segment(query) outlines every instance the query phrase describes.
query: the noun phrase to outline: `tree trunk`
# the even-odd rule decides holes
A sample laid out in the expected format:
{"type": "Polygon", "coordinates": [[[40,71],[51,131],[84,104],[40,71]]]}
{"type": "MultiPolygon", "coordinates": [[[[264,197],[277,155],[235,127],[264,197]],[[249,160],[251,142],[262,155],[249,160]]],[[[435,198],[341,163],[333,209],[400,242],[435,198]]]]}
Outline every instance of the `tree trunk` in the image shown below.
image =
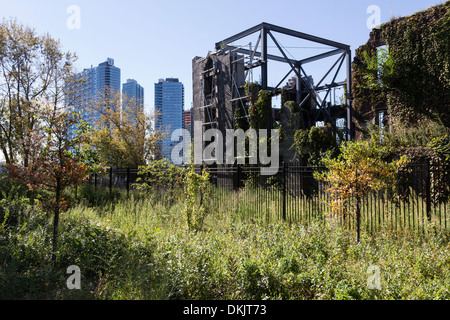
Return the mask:
{"type": "Polygon", "coordinates": [[[7,150],[5,147],[2,147],[2,151],[5,159],[5,161],[7,164],[11,164],[11,162],[8,151],[7,150]]]}

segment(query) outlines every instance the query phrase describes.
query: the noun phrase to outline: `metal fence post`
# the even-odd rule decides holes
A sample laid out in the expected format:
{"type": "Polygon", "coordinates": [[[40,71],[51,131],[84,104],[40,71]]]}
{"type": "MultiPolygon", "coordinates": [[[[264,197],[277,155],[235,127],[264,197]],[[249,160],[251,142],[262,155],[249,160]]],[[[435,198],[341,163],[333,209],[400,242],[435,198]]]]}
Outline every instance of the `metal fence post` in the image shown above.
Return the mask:
{"type": "Polygon", "coordinates": [[[109,185],[110,197],[112,197],[112,179],[113,173],[113,169],[111,166],[109,174],[109,185]]]}
{"type": "Polygon", "coordinates": [[[286,186],[287,168],[287,164],[285,161],[283,164],[283,171],[282,169],[283,177],[283,214],[283,219],[285,222],[287,218],[286,215],[286,186]]]}
{"type": "Polygon", "coordinates": [[[240,186],[241,178],[241,166],[238,164],[237,163],[236,176],[234,185],[234,189],[237,190],[239,190],[240,186]]]}
{"type": "Polygon", "coordinates": [[[130,169],[128,166],[127,171],[126,185],[127,191],[127,198],[129,198],[130,186],[130,169]]]}
{"type": "Polygon", "coordinates": [[[426,185],[426,211],[427,217],[429,222],[431,222],[431,178],[430,167],[430,163],[429,159],[426,159],[426,165],[425,163],[426,171],[426,177],[425,181],[426,185]]]}

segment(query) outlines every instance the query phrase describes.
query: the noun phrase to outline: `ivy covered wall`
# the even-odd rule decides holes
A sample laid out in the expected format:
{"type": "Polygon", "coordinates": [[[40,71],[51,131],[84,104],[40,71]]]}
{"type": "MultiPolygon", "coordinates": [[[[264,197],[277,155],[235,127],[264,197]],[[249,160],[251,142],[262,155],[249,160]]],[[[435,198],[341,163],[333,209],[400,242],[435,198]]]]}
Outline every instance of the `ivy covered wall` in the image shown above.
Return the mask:
{"type": "Polygon", "coordinates": [[[450,84],[450,0],[443,4],[435,6],[407,17],[393,19],[371,32],[369,40],[366,44],[357,49],[353,65],[354,114],[357,131],[364,131],[364,122],[374,122],[376,111],[386,109],[391,117],[399,119],[406,125],[413,125],[422,118],[430,119],[450,128],[450,115],[449,108],[450,84]],[[380,73],[380,66],[374,68],[373,61],[377,60],[377,48],[386,45],[389,63],[380,73]]]}

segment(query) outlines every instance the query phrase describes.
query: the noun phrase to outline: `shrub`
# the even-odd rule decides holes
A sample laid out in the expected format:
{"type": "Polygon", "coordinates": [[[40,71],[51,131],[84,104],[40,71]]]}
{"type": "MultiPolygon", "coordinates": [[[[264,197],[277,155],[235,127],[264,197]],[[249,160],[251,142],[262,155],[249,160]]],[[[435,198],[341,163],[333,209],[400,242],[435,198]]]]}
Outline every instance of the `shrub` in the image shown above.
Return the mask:
{"type": "Polygon", "coordinates": [[[161,202],[170,205],[177,201],[181,198],[183,187],[183,182],[185,174],[185,169],[171,163],[166,159],[154,161],[147,166],[139,168],[139,175],[137,179],[137,183],[134,185],[139,191],[144,193],[147,197],[151,197],[156,202],[161,202]]]}
{"type": "Polygon", "coordinates": [[[191,165],[187,171],[184,181],[185,205],[183,212],[189,229],[196,232],[200,231],[203,226],[204,220],[210,209],[209,207],[212,194],[212,187],[210,183],[210,174],[204,169],[201,174],[197,174],[193,165],[191,165]]]}
{"type": "Polygon", "coordinates": [[[356,215],[357,229],[357,241],[360,241],[361,200],[371,192],[388,191],[393,192],[397,179],[398,172],[408,161],[407,157],[403,156],[399,159],[389,159],[391,155],[391,150],[389,146],[379,144],[378,140],[374,139],[367,141],[353,141],[345,143],[340,147],[341,155],[336,159],[329,157],[322,159],[328,170],[324,172],[315,173],[315,178],[328,182],[330,186],[328,189],[332,199],[330,204],[333,214],[342,215],[352,214],[356,215]]]}
{"type": "Polygon", "coordinates": [[[0,175],[0,230],[1,230],[8,226],[16,226],[22,224],[28,216],[32,215],[33,209],[33,200],[30,199],[28,189],[5,176],[0,175]]]}
{"type": "Polygon", "coordinates": [[[327,155],[334,157],[338,155],[339,149],[337,145],[337,141],[331,126],[332,125],[328,124],[324,127],[313,127],[309,130],[303,129],[296,131],[294,138],[296,150],[299,157],[307,160],[309,165],[319,165],[322,158],[327,155]]]}

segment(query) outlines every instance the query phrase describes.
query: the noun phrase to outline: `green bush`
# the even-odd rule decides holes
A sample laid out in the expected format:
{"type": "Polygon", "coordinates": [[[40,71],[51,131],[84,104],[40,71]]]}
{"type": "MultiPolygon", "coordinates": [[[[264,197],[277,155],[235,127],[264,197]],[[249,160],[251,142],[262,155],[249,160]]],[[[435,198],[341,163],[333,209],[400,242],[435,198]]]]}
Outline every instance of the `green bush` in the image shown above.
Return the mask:
{"type": "Polygon", "coordinates": [[[309,130],[303,129],[296,131],[294,137],[296,152],[301,159],[306,159],[309,165],[321,165],[321,159],[327,155],[334,157],[338,155],[339,151],[336,138],[331,125],[329,124],[324,127],[313,127],[309,130]]]}
{"type": "Polygon", "coordinates": [[[34,209],[33,206],[33,200],[29,199],[30,192],[23,186],[10,179],[3,175],[0,175],[0,230],[8,226],[16,226],[24,222],[27,217],[31,215],[34,209]]]}
{"type": "Polygon", "coordinates": [[[101,207],[111,205],[109,204],[114,203],[125,197],[125,192],[121,191],[116,188],[108,189],[110,188],[98,187],[97,188],[93,185],[87,184],[80,186],[76,189],[73,188],[67,191],[64,195],[68,199],[70,204],[73,205],[80,201],[91,207],[101,207]]]}

